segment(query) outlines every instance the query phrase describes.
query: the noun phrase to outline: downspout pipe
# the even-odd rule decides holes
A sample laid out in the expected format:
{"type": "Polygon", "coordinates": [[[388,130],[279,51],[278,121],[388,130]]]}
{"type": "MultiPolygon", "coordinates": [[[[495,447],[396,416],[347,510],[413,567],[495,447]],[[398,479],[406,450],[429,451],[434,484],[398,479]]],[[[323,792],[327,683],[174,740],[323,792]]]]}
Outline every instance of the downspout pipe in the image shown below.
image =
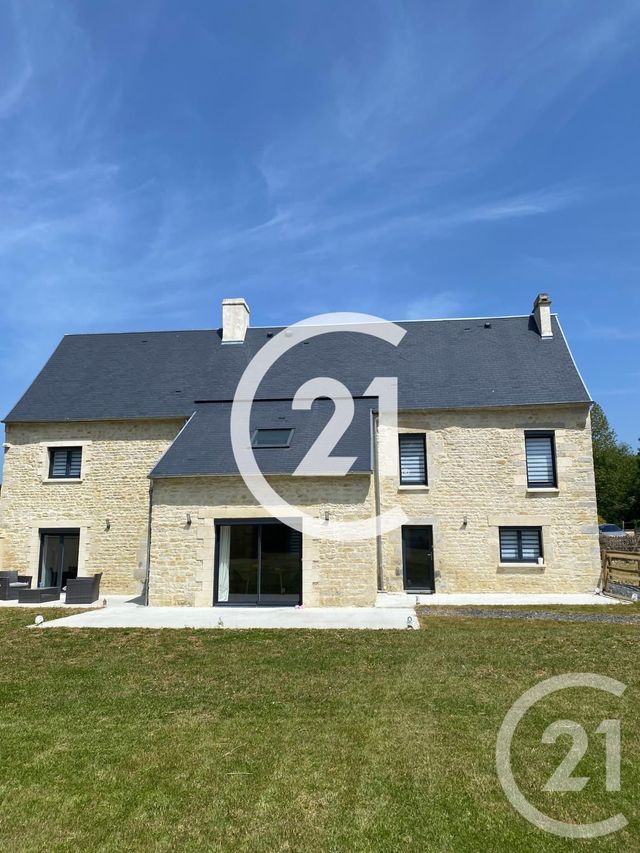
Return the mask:
{"type": "Polygon", "coordinates": [[[151,559],[152,514],[153,508],[153,479],[149,480],[149,497],[148,514],[147,537],[145,576],[143,594],[143,600],[144,606],[149,606],[149,591],[150,581],[151,559]]]}
{"type": "MultiPolygon", "coordinates": [[[[375,510],[378,519],[381,513],[381,503],[379,473],[379,457],[378,436],[379,414],[372,412],[372,448],[375,510]]],[[[376,535],[377,582],[378,591],[384,591],[384,582],[382,552],[382,538],[378,523],[378,528],[376,535]]]]}

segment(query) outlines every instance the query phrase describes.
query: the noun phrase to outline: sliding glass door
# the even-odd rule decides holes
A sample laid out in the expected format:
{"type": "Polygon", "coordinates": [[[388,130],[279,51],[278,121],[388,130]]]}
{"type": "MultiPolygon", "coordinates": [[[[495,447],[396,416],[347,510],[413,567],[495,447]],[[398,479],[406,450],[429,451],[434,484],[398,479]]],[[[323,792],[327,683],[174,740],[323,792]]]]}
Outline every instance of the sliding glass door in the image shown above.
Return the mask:
{"type": "Polygon", "coordinates": [[[40,560],[38,583],[38,587],[52,587],[65,588],[68,579],[77,577],[79,549],[79,529],[40,530],[41,537],[40,560]]]}
{"type": "Polygon", "coordinates": [[[260,595],[260,604],[299,604],[301,600],[302,562],[302,534],[283,524],[269,524],[261,526],[260,595]]]}
{"type": "Polygon", "coordinates": [[[218,530],[219,553],[218,588],[218,602],[256,604],[258,596],[259,543],[259,525],[219,525],[218,530]]]}
{"type": "Polygon", "coordinates": [[[295,605],[301,603],[302,581],[302,537],[300,533],[279,522],[239,522],[216,524],[217,557],[216,574],[216,604],[255,605],[295,605]]]}

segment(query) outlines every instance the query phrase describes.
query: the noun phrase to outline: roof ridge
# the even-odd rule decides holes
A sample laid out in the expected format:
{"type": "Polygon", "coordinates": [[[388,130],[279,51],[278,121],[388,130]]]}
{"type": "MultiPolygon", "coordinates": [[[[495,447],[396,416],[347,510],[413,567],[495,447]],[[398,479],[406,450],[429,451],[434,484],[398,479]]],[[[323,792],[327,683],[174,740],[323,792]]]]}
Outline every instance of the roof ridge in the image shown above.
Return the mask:
{"type": "MultiPolygon", "coordinates": [[[[397,350],[380,341],[360,344],[361,332],[379,333],[385,326],[299,327],[302,332],[316,337],[317,345],[302,348],[270,376],[256,398],[290,399],[295,390],[320,370],[333,372],[353,393],[364,393],[374,373],[397,375],[400,403],[418,408],[454,408],[545,403],[564,403],[589,398],[555,314],[553,320],[554,336],[542,342],[530,314],[517,317],[460,318],[403,321],[399,326],[403,343],[397,350]]],[[[205,329],[99,332],[65,336],[32,384],[5,418],[6,422],[102,420],[155,417],[189,417],[196,400],[220,402],[234,398],[238,381],[256,352],[282,329],[272,326],[249,329],[245,346],[222,347],[219,330],[205,329]]]]}
{"type": "Polygon", "coordinates": [[[215,328],[203,329],[183,329],[161,330],[141,330],[90,332],[85,332],[65,333],[62,338],[77,337],[91,337],[106,336],[133,335],[153,335],[176,334],[210,332],[219,332],[221,328],[213,329],[215,328]]]}
{"type": "MultiPolygon", "coordinates": [[[[73,337],[86,337],[132,335],[155,335],[201,333],[209,332],[216,333],[221,331],[221,327],[208,327],[210,328],[183,329],[137,330],[113,331],[78,332],[65,333],[62,338],[73,337]]],[[[466,322],[474,320],[493,320],[528,319],[532,314],[522,314],[518,315],[489,315],[465,317],[427,318],[385,320],[381,317],[379,322],[389,322],[399,324],[454,322],[466,322]]],[[[282,330],[289,327],[285,325],[254,325],[248,327],[247,333],[260,330],[282,330]]],[[[347,326],[359,325],[357,320],[343,324],[347,326]]],[[[553,317],[558,317],[557,313],[552,313],[553,317]]],[[[363,325],[370,321],[362,320],[363,325]]]]}

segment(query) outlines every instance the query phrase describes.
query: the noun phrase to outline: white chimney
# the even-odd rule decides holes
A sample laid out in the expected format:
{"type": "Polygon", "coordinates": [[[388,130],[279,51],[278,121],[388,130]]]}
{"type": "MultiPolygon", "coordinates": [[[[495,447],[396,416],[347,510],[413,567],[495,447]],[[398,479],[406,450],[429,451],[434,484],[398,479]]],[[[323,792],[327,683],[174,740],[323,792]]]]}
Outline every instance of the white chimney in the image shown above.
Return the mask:
{"type": "Polygon", "coordinates": [[[250,310],[244,298],[225,298],[222,302],[222,343],[243,343],[245,339],[247,329],[249,325],[250,310]]]}
{"type": "Polygon", "coordinates": [[[553,337],[550,306],[551,306],[551,300],[548,294],[544,293],[539,293],[535,300],[533,308],[533,313],[541,338],[549,338],[553,337]]]}

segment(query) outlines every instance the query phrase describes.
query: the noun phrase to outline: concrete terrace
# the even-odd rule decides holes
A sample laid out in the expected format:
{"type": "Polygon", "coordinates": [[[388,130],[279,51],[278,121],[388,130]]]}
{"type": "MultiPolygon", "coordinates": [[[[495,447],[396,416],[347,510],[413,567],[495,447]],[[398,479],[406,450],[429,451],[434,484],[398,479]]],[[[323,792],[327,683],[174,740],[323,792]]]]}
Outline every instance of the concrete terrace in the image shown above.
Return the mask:
{"type": "Polygon", "coordinates": [[[73,605],[74,614],[47,620],[47,611],[53,609],[59,611],[66,607],[63,594],[61,600],[39,604],[18,604],[14,601],[0,602],[0,607],[17,607],[31,609],[35,615],[43,615],[45,620],[41,627],[94,628],[209,629],[215,628],[246,629],[335,629],[402,630],[420,628],[415,606],[456,607],[566,605],[569,609],[573,606],[619,604],[618,600],[602,595],[590,594],[448,594],[420,595],[379,593],[375,607],[300,608],[284,607],[262,608],[246,607],[148,607],[143,605],[138,597],[109,595],[90,605],[73,605]]]}
{"type": "Polygon", "coordinates": [[[478,606],[509,606],[554,605],[579,606],[592,605],[608,605],[622,603],[617,599],[594,592],[584,593],[436,593],[432,594],[379,592],[376,601],[376,607],[385,608],[412,608],[416,606],[451,607],[478,606]]]}
{"type": "Polygon", "coordinates": [[[100,602],[84,608],[81,613],[46,621],[46,609],[60,607],[62,602],[53,602],[42,605],[31,605],[34,615],[42,610],[45,621],[41,627],[93,628],[210,629],[222,628],[239,629],[361,629],[377,630],[386,629],[405,630],[409,627],[419,629],[419,623],[415,609],[398,609],[351,607],[329,608],[309,608],[275,607],[271,608],[231,607],[147,607],[139,603],[139,599],[120,596],[107,596],[105,607],[100,602]]]}

